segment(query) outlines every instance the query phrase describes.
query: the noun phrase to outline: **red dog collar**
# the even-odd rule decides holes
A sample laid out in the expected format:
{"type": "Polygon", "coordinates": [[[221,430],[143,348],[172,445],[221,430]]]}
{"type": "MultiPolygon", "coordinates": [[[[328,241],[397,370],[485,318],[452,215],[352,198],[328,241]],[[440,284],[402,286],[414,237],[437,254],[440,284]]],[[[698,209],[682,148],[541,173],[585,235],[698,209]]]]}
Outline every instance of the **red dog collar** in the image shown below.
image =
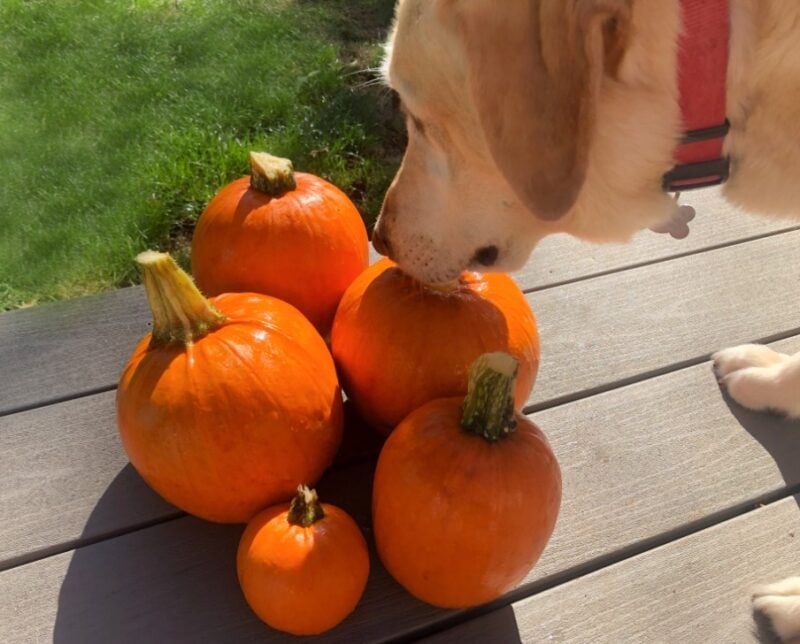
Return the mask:
{"type": "Polygon", "coordinates": [[[681,0],[682,24],[678,45],[678,83],[684,135],[674,154],[676,165],[663,176],[663,190],[674,192],[724,183],[729,173],[729,159],[723,156],[723,142],[729,128],[726,116],[726,78],[728,63],[729,33],[729,0],[681,0]]]}

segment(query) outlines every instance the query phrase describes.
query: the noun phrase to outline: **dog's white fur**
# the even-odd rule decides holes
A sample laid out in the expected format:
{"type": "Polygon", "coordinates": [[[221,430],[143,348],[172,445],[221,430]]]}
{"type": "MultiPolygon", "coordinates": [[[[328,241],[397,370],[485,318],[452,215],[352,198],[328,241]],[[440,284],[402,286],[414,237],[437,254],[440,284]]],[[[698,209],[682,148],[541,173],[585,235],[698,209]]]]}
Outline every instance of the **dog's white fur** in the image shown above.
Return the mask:
{"type": "MultiPolygon", "coordinates": [[[[424,281],[447,281],[466,268],[479,268],[482,248],[495,247],[499,251],[493,270],[516,270],[524,264],[537,242],[550,233],[566,232],[591,241],[621,241],[643,228],[663,226],[679,214],[674,200],[660,191],[660,177],[672,166],[672,155],[681,133],[675,58],[681,18],[676,0],[399,0],[384,71],[388,84],[397,91],[408,114],[409,143],[403,163],[387,194],[376,232],[395,260],[409,273],[424,281]]],[[[724,145],[732,163],[725,197],[754,212],[800,217],[800,3],[790,0],[731,0],[731,36],[726,109],[732,127],[724,145]]],[[[800,355],[786,356],[752,344],[719,352],[713,358],[719,377],[737,402],[754,409],[770,409],[800,418],[800,355]]],[[[800,632],[800,592],[796,581],[791,592],[759,594],[756,604],[765,608],[782,633],[800,632]]]]}

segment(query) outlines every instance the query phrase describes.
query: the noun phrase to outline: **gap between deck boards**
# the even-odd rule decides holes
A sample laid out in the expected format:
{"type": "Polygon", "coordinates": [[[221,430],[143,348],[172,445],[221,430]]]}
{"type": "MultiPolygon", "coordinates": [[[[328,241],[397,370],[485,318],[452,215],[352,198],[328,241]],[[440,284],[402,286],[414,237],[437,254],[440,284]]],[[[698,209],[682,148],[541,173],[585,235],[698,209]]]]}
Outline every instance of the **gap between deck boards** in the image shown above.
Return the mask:
{"type": "Polygon", "coordinates": [[[433,624],[423,626],[398,636],[383,640],[381,644],[407,644],[446,631],[454,627],[559,586],[625,561],[731,521],[761,508],[771,505],[800,494],[800,483],[736,505],[680,527],[601,556],[581,564],[516,588],[493,602],[452,614],[433,624]]]}
{"type": "MultiPolygon", "coordinates": [[[[522,410],[525,415],[557,407],[580,400],[635,384],[642,381],[672,373],[701,364],[710,360],[712,354],[704,354],[699,356],[677,362],[654,369],[642,372],[633,376],[609,382],[599,386],[573,392],[567,395],[551,398],[539,403],[527,404],[522,410]]],[[[116,390],[118,384],[114,384],[81,392],[71,395],[63,396],[0,411],[1,418],[58,404],[116,390]]],[[[800,336],[800,326],[784,332],[773,334],[768,336],[749,340],[748,343],[761,344],[768,344],[800,336]]]]}
{"type": "MultiPolygon", "coordinates": [[[[648,267],[745,244],[749,242],[778,237],[800,231],[800,225],[763,233],[711,246],[706,246],[683,253],[673,254],[593,273],[586,274],[573,278],[536,287],[522,288],[526,294],[542,293],[561,286],[578,284],[624,272],[648,267]]],[[[524,411],[538,411],[570,402],[598,393],[611,390],[654,375],[658,375],[690,366],[708,358],[708,354],[687,360],[680,361],[655,370],[649,371],[597,387],[586,389],[563,396],[557,396],[542,402],[526,406],[524,411]]],[[[35,409],[115,389],[116,382],[72,393],[66,394],[17,405],[0,411],[0,418],[21,412],[35,409]]],[[[754,340],[760,342],[789,337],[800,332],[800,327],[779,334],[754,340]]]]}
{"type": "MultiPolygon", "coordinates": [[[[548,399],[540,403],[527,404],[522,410],[525,415],[554,408],[580,400],[626,387],[653,378],[677,372],[710,361],[712,354],[707,353],[697,357],[683,360],[661,367],[642,372],[633,376],[609,382],[602,385],[582,390],[565,395],[548,399]]],[[[788,331],[774,334],[742,343],[743,344],[770,344],[800,336],[800,326],[788,331]]]]}
{"type": "Polygon", "coordinates": [[[73,394],[60,396],[32,403],[10,408],[6,410],[0,410],[0,418],[20,413],[42,408],[61,403],[79,399],[116,390],[119,386],[116,384],[107,385],[107,386],[90,389],[73,394]]]}
{"type": "Polygon", "coordinates": [[[795,232],[800,230],[800,225],[762,233],[743,238],[697,248],[691,250],[626,264],[612,268],[582,275],[575,277],[547,283],[540,286],[525,287],[521,288],[524,294],[538,293],[556,288],[627,271],[641,268],[718,250],[795,232]]]}
{"type": "MultiPolygon", "coordinates": [[[[420,632],[414,631],[413,638],[428,636],[471,618],[522,599],[641,554],[670,542],[678,540],[750,512],[759,507],[770,504],[800,493],[800,484],[776,489],[714,512],[695,521],[691,521],[656,535],[618,549],[516,588],[498,601],[467,612],[468,616],[461,619],[462,613],[458,613],[441,625],[421,627],[420,632]]],[[[175,512],[147,521],[87,538],[67,541],[0,562],[0,573],[70,551],[77,550],[189,516],[184,512],[175,508],[175,512]]],[[[630,382],[621,382],[616,387],[590,392],[565,401],[555,401],[542,407],[523,411],[527,415],[636,384],[642,380],[661,376],[696,366],[707,359],[707,357],[674,369],[667,369],[630,382]]],[[[379,446],[372,450],[366,451],[357,458],[334,463],[329,470],[331,473],[371,461],[377,457],[379,446]]],[[[768,340],[774,342],[788,338],[782,335],[768,340]]],[[[800,337],[800,330],[787,337],[800,337]]],[[[396,641],[405,641],[405,635],[396,641]]]]}

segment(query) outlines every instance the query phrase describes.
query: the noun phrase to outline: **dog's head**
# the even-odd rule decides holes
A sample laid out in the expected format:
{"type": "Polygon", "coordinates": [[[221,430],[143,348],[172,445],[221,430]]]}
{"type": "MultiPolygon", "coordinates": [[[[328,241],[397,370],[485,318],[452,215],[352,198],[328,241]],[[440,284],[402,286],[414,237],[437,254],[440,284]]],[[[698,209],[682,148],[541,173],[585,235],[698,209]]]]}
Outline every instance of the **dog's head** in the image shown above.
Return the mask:
{"type": "MultiPolygon", "coordinates": [[[[385,79],[398,94],[407,117],[409,140],[403,163],[388,192],[373,240],[377,249],[390,255],[410,274],[427,281],[447,281],[465,269],[515,270],[525,262],[536,243],[546,234],[563,230],[592,237],[590,228],[576,213],[576,205],[589,175],[593,147],[609,147],[597,139],[598,107],[606,78],[614,82],[629,43],[631,0],[401,0],[397,8],[394,30],[387,47],[385,79]]],[[[649,187],[657,189],[659,176],[669,167],[669,148],[675,143],[667,134],[666,149],[655,168],[645,163],[649,187]]],[[[614,125],[609,136],[625,136],[625,125],[614,125]]]]}

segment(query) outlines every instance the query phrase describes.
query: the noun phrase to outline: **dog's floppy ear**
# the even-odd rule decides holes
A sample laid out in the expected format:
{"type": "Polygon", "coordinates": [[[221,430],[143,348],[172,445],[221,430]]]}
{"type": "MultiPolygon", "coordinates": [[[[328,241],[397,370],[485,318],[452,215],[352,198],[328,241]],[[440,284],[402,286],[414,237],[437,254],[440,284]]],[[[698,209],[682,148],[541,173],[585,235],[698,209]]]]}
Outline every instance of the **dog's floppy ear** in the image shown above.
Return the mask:
{"type": "Polygon", "coordinates": [[[631,0],[464,0],[450,4],[451,14],[464,41],[470,87],[486,141],[497,165],[523,203],[541,219],[557,220],[571,208],[585,179],[589,147],[595,120],[595,104],[603,74],[615,75],[625,52],[630,24],[631,0]]]}

